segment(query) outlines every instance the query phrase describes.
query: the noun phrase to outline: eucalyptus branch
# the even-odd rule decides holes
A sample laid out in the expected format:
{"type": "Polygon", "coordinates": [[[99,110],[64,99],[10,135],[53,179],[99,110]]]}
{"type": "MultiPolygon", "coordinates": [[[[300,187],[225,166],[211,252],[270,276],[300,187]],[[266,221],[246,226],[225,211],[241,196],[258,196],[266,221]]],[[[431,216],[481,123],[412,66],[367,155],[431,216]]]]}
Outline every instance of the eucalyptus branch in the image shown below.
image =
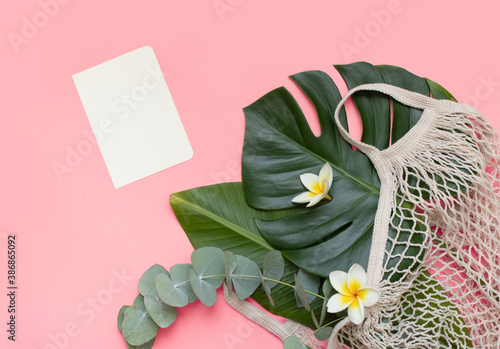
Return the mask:
{"type": "MultiPolygon", "coordinates": [[[[131,346],[144,346],[144,348],[151,348],[160,327],[165,328],[171,325],[176,319],[178,307],[183,307],[199,299],[205,306],[212,306],[216,301],[217,295],[215,291],[225,280],[230,293],[234,291],[241,300],[248,298],[261,286],[274,306],[271,296],[272,289],[278,284],[293,289],[298,304],[302,305],[307,311],[311,311],[309,304],[316,298],[322,299],[325,307],[326,297],[317,293],[321,282],[318,277],[301,270],[294,274],[295,285],[282,281],[285,268],[285,261],[280,251],[270,251],[265,257],[263,262],[262,271],[255,262],[243,256],[235,255],[229,251],[223,251],[219,248],[205,247],[194,251],[191,258],[192,264],[181,264],[172,266],[169,272],[159,265],[155,265],[146,271],[139,281],[139,295],[131,306],[123,306],[118,316],[118,327],[121,331],[127,343],[131,346]]],[[[313,322],[318,323],[313,312],[313,322]]]]}

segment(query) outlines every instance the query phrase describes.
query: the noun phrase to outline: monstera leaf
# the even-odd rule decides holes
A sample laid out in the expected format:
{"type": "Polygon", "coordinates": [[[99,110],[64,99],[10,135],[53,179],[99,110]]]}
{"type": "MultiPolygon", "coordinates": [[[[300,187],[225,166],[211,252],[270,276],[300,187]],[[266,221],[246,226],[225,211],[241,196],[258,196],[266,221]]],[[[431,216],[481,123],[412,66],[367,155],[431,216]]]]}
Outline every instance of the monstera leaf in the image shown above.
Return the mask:
{"type": "MultiPolygon", "coordinates": [[[[367,269],[374,219],[379,199],[380,183],[374,166],[362,152],[355,150],[341,136],[333,120],[334,112],[341,98],[338,88],[326,72],[310,71],[291,76],[315,106],[321,128],[321,135],[316,137],[311,130],[298,104],[290,93],[282,87],[272,91],[244,109],[246,120],[245,139],[242,162],[243,191],[240,184],[231,183],[193,189],[172,195],[170,202],[178,219],[194,247],[214,246],[247,257],[261,264],[266,253],[274,248],[280,250],[291,263],[287,263],[283,280],[293,283],[293,276],[298,270],[297,266],[311,273],[324,277],[334,270],[348,270],[355,262],[367,269]],[[302,173],[317,173],[326,161],[331,164],[334,173],[333,198],[331,202],[310,208],[292,203],[292,198],[304,190],[299,178],[302,173]]],[[[380,93],[363,91],[355,94],[353,98],[363,124],[362,141],[382,149],[401,138],[419,119],[422,112],[399,103],[380,93]],[[391,131],[391,104],[393,117],[391,131]]],[[[367,63],[355,63],[336,67],[350,90],[359,84],[384,82],[438,98],[452,99],[451,95],[436,83],[416,76],[401,68],[390,66],[373,66],[367,63]]],[[[251,296],[271,312],[313,327],[310,315],[302,308],[296,309],[294,293],[278,285],[272,292],[276,307],[270,304],[264,292],[258,290],[251,296]]],[[[317,299],[310,305],[314,312],[320,315],[322,306],[317,299]]],[[[416,256],[421,252],[418,247],[402,251],[408,256],[416,256]]],[[[345,111],[341,109],[340,121],[348,129],[345,111]]]]}
{"type": "MultiPolygon", "coordinates": [[[[325,72],[311,71],[298,74],[291,77],[307,96],[315,107],[321,128],[321,135],[317,137],[312,132],[299,106],[291,94],[285,88],[279,88],[269,93],[245,109],[246,125],[242,172],[244,189],[248,204],[256,209],[267,210],[285,209],[298,206],[292,202],[293,197],[304,190],[299,177],[301,173],[317,173],[326,162],[330,163],[334,174],[334,180],[330,192],[333,197],[332,201],[280,220],[259,220],[258,226],[263,237],[275,248],[281,250],[290,261],[309,272],[325,277],[333,270],[348,270],[355,262],[367,268],[374,220],[380,194],[380,182],[373,164],[362,152],[356,150],[342,138],[334,122],[334,112],[341,98],[338,88],[325,72]]],[[[422,111],[392,101],[393,125],[391,133],[391,100],[388,96],[372,91],[361,91],[352,96],[360,115],[363,127],[362,141],[382,149],[401,138],[420,118],[422,111]]],[[[446,92],[437,84],[416,76],[401,68],[390,66],[373,66],[364,62],[336,67],[350,89],[365,83],[388,83],[429,96],[431,86],[439,96],[446,96],[446,92]]],[[[342,108],[340,119],[344,128],[348,129],[345,112],[342,108]]]]}

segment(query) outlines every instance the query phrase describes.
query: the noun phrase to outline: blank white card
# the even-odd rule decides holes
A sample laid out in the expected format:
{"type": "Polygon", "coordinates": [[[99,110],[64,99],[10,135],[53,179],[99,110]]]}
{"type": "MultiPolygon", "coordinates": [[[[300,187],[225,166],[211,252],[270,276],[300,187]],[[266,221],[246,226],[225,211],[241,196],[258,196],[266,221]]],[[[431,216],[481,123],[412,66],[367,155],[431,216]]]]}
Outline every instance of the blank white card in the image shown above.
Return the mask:
{"type": "Polygon", "coordinates": [[[116,188],[120,187],[190,159],[193,152],[155,55],[151,47],[145,46],[72,76],[113,183],[116,188]]]}

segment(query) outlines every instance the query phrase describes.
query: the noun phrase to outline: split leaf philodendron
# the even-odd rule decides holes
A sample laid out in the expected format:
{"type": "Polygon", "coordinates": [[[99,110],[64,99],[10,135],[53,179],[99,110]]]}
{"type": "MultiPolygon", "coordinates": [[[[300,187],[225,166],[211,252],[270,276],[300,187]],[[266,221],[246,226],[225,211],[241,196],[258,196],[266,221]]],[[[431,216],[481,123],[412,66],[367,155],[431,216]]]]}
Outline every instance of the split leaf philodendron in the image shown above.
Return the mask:
{"type": "MultiPolygon", "coordinates": [[[[208,306],[214,305],[217,297],[216,289],[223,283],[242,300],[250,296],[269,311],[315,329],[316,339],[327,340],[336,323],[348,314],[345,310],[338,315],[327,312],[328,301],[337,293],[327,279],[331,271],[347,272],[354,263],[367,270],[372,237],[372,232],[380,194],[380,181],[374,166],[365,154],[356,150],[342,138],[333,119],[335,109],[341,98],[338,88],[328,74],[320,71],[307,71],[290,77],[311,101],[316,110],[321,130],[321,136],[314,135],[294,97],[283,87],[273,90],[244,109],[246,123],[242,162],[242,183],[227,183],[192,189],[172,194],[170,202],[175,214],[194,248],[191,264],[174,265],[169,271],[157,265],[147,271],[139,283],[140,295],[133,306],[121,308],[117,323],[130,348],[151,348],[159,327],[166,327],[176,319],[176,307],[182,307],[197,300],[208,306]]],[[[382,150],[402,137],[419,121],[422,111],[404,105],[382,94],[364,91],[353,96],[355,106],[361,117],[363,129],[361,140],[382,150]]],[[[421,78],[401,68],[386,65],[376,66],[364,62],[335,66],[349,89],[368,83],[387,83],[436,98],[454,100],[450,93],[433,81],[421,78]]],[[[394,247],[388,263],[415,269],[425,252],[421,247],[425,235],[413,234],[411,248],[401,251],[394,247]]],[[[309,348],[301,339],[290,337],[283,342],[286,349],[309,348]]],[[[449,314],[452,322],[463,323],[458,310],[449,314]]],[[[342,107],[340,123],[348,130],[346,114],[342,107]]],[[[404,240],[404,236],[389,228],[389,236],[404,240]]],[[[444,290],[427,296],[439,299],[446,296],[444,290]]],[[[454,333],[442,333],[441,342],[453,337],[454,333]]],[[[400,222],[393,222],[394,226],[405,227],[413,222],[400,222]]],[[[404,274],[394,273],[390,281],[394,282],[404,274]]],[[[404,203],[405,208],[412,209],[412,204],[404,203]]]]}
{"type": "MultiPolygon", "coordinates": [[[[320,137],[313,134],[298,104],[290,93],[284,88],[275,89],[244,109],[246,120],[245,140],[242,161],[243,187],[248,204],[256,209],[272,211],[296,207],[292,200],[304,190],[299,176],[304,173],[318,173],[325,163],[330,164],[333,172],[330,194],[333,200],[324,204],[320,204],[282,219],[258,219],[257,224],[261,235],[274,248],[282,251],[286,258],[296,265],[314,274],[326,277],[331,270],[347,271],[352,264],[358,263],[366,269],[371,245],[371,237],[380,194],[380,182],[374,166],[365,154],[354,150],[351,145],[342,138],[333,120],[333,113],[341,99],[340,92],[331,78],[325,72],[312,71],[293,75],[291,78],[311,100],[317,112],[321,129],[320,137]]],[[[362,141],[382,149],[401,138],[419,119],[422,111],[405,106],[379,93],[364,91],[354,95],[353,99],[360,114],[363,125],[362,141]],[[391,100],[394,125],[391,133],[391,100]]],[[[350,89],[362,84],[384,82],[427,95],[443,89],[436,84],[429,85],[427,81],[400,68],[388,66],[373,66],[367,63],[357,63],[336,67],[350,89]]],[[[348,129],[346,114],[342,108],[340,118],[343,126],[348,129]]],[[[408,250],[410,259],[421,251],[408,250]]]]}

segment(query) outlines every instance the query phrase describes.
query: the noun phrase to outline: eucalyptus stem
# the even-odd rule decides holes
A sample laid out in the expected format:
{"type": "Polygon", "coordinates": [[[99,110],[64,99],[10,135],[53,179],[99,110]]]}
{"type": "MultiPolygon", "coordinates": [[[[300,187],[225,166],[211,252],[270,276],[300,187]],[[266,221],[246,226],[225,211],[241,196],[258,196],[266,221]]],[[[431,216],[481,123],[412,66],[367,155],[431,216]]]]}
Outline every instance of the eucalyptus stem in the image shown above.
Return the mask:
{"type": "MultiPolygon", "coordinates": [[[[264,277],[264,279],[267,281],[274,282],[293,288],[295,288],[296,287],[290,284],[286,283],[285,283],[281,281],[268,278],[264,277]]],[[[323,296],[319,295],[315,293],[304,289],[305,292],[315,296],[319,298],[324,300],[326,298],[323,296]]]]}
{"type": "Polygon", "coordinates": [[[342,317],[341,317],[334,320],[322,326],[318,329],[313,332],[317,332],[320,329],[326,327],[328,327],[330,325],[346,318],[346,316],[342,317]]]}
{"type": "MultiPolygon", "coordinates": [[[[290,287],[295,289],[295,286],[281,281],[263,277],[266,281],[274,282],[285,286],[290,287]]],[[[243,277],[256,279],[260,279],[260,277],[249,275],[232,274],[232,276],[239,277],[243,277]]],[[[305,292],[319,298],[324,300],[326,298],[325,297],[310,291],[304,289],[305,292]]],[[[227,275],[209,275],[202,277],[204,279],[214,277],[224,277],[227,275]]]]}
{"type": "MultiPolygon", "coordinates": [[[[192,255],[192,264],[181,264],[173,266],[170,273],[161,265],[155,264],[144,273],[139,282],[139,293],[132,306],[123,306],[118,314],[117,325],[123,336],[130,347],[149,346],[157,335],[159,328],[166,328],[174,322],[177,316],[177,309],[192,303],[198,299],[206,306],[212,306],[218,300],[215,291],[225,279],[228,284],[235,282],[234,289],[240,299],[249,298],[261,285],[273,306],[274,302],[271,296],[271,288],[266,283],[280,284],[294,290],[299,309],[301,301],[305,309],[311,313],[314,323],[319,327],[317,320],[310,306],[309,295],[323,299],[322,322],[324,318],[325,302],[329,298],[305,289],[301,283],[301,274],[306,272],[301,270],[295,275],[295,284],[286,283],[280,280],[284,275],[285,267],[285,261],[280,251],[270,251],[264,258],[262,270],[257,263],[243,256],[235,255],[231,252],[212,247],[203,247],[194,251],[192,255]],[[236,272],[244,272],[252,275],[243,275],[236,272]],[[272,277],[264,277],[263,273],[272,277]]],[[[311,277],[306,286],[318,292],[320,281],[318,277],[311,277]]],[[[325,328],[323,336],[329,335],[325,328]]],[[[295,344],[301,343],[297,337],[295,344]]]]}

